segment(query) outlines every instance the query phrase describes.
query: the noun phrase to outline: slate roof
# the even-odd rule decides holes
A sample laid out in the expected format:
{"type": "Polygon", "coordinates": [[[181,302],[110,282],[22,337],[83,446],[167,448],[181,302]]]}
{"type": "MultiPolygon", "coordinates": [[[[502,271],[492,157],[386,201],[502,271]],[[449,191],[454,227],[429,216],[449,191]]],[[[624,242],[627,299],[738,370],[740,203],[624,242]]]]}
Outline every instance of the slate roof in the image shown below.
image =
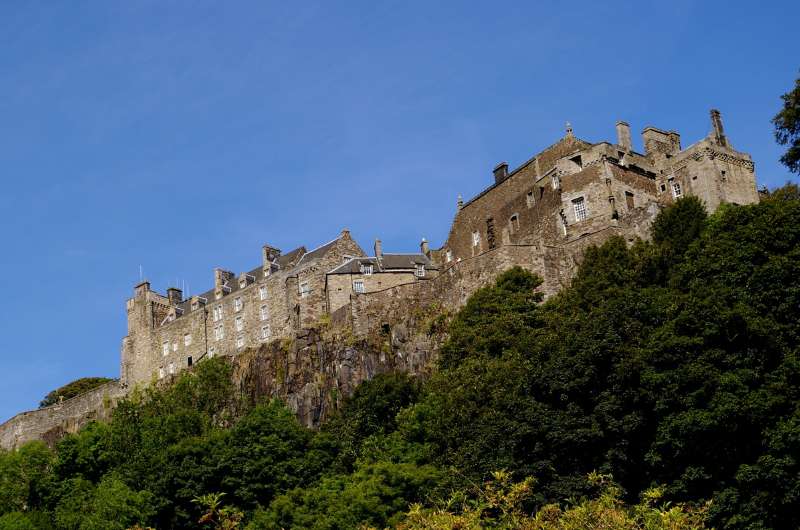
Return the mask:
{"type": "Polygon", "coordinates": [[[329,274],[361,274],[361,264],[372,264],[374,268],[374,273],[387,272],[391,272],[401,270],[414,270],[418,264],[423,264],[427,270],[438,270],[438,268],[431,259],[423,254],[390,254],[384,253],[381,259],[374,257],[357,257],[349,260],[327,273],[329,274]]]}

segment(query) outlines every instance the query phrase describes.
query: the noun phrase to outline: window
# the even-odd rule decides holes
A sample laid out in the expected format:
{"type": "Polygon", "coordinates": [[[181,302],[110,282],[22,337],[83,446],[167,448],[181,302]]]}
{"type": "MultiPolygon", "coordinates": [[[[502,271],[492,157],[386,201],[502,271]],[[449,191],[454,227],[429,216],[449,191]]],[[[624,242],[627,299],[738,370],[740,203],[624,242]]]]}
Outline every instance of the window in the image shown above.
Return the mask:
{"type": "Polygon", "coordinates": [[[267,299],[267,287],[265,286],[260,286],[259,291],[259,296],[262,301],[267,299]]]}
{"type": "Polygon", "coordinates": [[[193,365],[193,360],[192,356],[188,356],[187,359],[187,366],[190,367],[193,365]]]}
{"type": "Polygon", "coordinates": [[[219,325],[214,328],[214,334],[215,340],[219,340],[224,339],[224,327],[221,325],[219,325]]]}
{"type": "Polygon", "coordinates": [[[531,208],[534,204],[535,200],[534,199],[534,192],[530,190],[527,194],[526,200],[526,204],[528,208],[531,208]]]}
{"type": "Polygon", "coordinates": [[[559,189],[560,185],[560,180],[558,176],[554,174],[551,178],[552,188],[555,190],[559,189]]]}
{"type": "Polygon", "coordinates": [[[169,353],[169,343],[170,342],[166,341],[162,343],[162,354],[163,356],[167,356],[169,353]]]}
{"type": "Polygon", "coordinates": [[[243,334],[236,337],[236,345],[239,349],[240,348],[244,347],[245,341],[243,334]]]}
{"type": "Polygon", "coordinates": [[[212,311],[213,321],[215,322],[220,321],[223,317],[223,305],[219,305],[214,307],[212,311]]]}
{"type": "Polygon", "coordinates": [[[367,275],[372,275],[373,273],[373,265],[371,264],[361,264],[361,265],[360,269],[362,274],[367,275]]]}
{"type": "Polygon", "coordinates": [[[234,311],[237,312],[241,311],[243,307],[243,302],[241,297],[238,297],[234,299],[234,311]]]}
{"type": "Polygon", "coordinates": [[[672,182],[672,194],[675,199],[679,198],[682,194],[680,183],[676,182],[672,182]]]}
{"type": "Polygon", "coordinates": [[[307,281],[299,284],[299,293],[302,299],[309,295],[310,291],[309,283],[307,281]]]}
{"type": "Polygon", "coordinates": [[[191,303],[191,310],[197,310],[199,307],[199,302],[195,301],[191,303]]]}
{"type": "Polygon", "coordinates": [[[215,351],[216,353],[215,347],[212,347],[208,349],[207,356],[209,358],[213,358],[215,355],[215,351]]]}
{"type": "Polygon", "coordinates": [[[570,159],[570,160],[578,166],[578,168],[582,168],[583,167],[581,154],[574,157],[570,159]]]}
{"type": "Polygon", "coordinates": [[[165,375],[164,370],[164,369],[160,367],[158,370],[158,377],[159,379],[163,379],[165,375]]]}
{"type": "Polygon", "coordinates": [[[415,273],[416,277],[424,277],[425,275],[425,265],[423,264],[416,264],[415,273]]]}
{"type": "Polygon", "coordinates": [[[582,221],[586,219],[588,215],[584,199],[582,196],[578,198],[573,200],[573,204],[576,221],[582,221]]]}
{"type": "Polygon", "coordinates": [[[661,184],[660,188],[662,192],[666,191],[666,186],[663,184],[661,184]]]}
{"type": "Polygon", "coordinates": [[[480,242],[480,234],[477,230],[472,233],[472,246],[475,247],[479,246],[480,242]]]}
{"type": "Polygon", "coordinates": [[[626,191],[625,193],[626,205],[629,210],[633,209],[634,207],[634,194],[630,192],[626,191]]]}
{"type": "Polygon", "coordinates": [[[355,293],[364,293],[365,291],[364,281],[362,280],[354,280],[353,283],[353,289],[355,293]]]}
{"type": "Polygon", "coordinates": [[[263,341],[263,340],[267,340],[270,338],[271,334],[270,327],[267,325],[261,327],[259,338],[263,341]]]}
{"type": "Polygon", "coordinates": [[[170,362],[168,368],[169,374],[171,375],[175,374],[175,366],[174,362],[170,362]]]}
{"type": "Polygon", "coordinates": [[[244,327],[244,322],[242,317],[241,316],[237,316],[235,320],[235,327],[236,331],[242,331],[244,327]]]}
{"type": "Polygon", "coordinates": [[[519,231],[519,221],[518,216],[519,215],[515,214],[511,216],[510,221],[510,227],[511,233],[515,233],[519,231]]]}
{"type": "Polygon", "coordinates": [[[447,250],[446,253],[446,262],[451,262],[453,257],[452,255],[452,251],[451,250],[447,250]]]}
{"type": "Polygon", "coordinates": [[[172,351],[175,352],[176,352],[178,348],[178,344],[177,341],[174,341],[172,344],[172,351]]]}
{"type": "Polygon", "coordinates": [[[184,335],[184,345],[186,346],[190,346],[192,343],[192,338],[191,334],[188,334],[188,333],[184,335]]]}
{"type": "Polygon", "coordinates": [[[239,287],[241,288],[245,288],[247,284],[247,280],[243,278],[239,280],[239,287]]]}
{"type": "Polygon", "coordinates": [[[264,321],[269,319],[269,310],[267,305],[262,305],[260,308],[260,320],[264,321]]]}

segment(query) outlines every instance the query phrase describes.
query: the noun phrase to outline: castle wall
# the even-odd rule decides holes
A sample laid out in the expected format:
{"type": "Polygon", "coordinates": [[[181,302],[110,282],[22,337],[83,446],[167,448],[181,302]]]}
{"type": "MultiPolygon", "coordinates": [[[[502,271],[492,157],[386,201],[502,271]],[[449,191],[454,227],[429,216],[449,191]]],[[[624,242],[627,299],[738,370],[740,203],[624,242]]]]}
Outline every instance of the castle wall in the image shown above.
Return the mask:
{"type": "Polygon", "coordinates": [[[0,426],[0,448],[10,450],[32,440],[42,440],[52,445],[66,433],[74,433],[91,421],[104,421],[108,420],[116,403],[127,393],[117,381],[112,381],[85,393],[48,407],[18,414],[0,426]]]}
{"type": "Polygon", "coordinates": [[[359,274],[330,274],[327,279],[327,286],[329,310],[332,313],[349,304],[351,299],[354,294],[353,283],[356,279],[364,282],[364,288],[366,293],[381,291],[402,285],[428,280],[417,278],[413,271],[391,271],[389,272],[375,272],[369,275],[359,274]]]}

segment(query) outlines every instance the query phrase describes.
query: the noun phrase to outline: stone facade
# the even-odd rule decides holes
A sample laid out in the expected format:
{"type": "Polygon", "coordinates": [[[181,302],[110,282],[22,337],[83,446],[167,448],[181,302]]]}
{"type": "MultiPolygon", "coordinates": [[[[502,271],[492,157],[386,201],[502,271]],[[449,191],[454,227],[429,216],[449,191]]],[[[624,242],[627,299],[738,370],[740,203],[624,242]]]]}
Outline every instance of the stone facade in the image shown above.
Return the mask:
{"type": "MultiPolygon", "coordinates": [[[[616,123],[617,141],[592,143],[577,138],[568,124],[565,136],[510,172],[507,162],[494,167],[492,184],[466,203],[459,196],[455,217],[444,245],[432,251],[424,239],[417,254],[385,254],[377,240],[373,255],[368,257],[345,229],[336,239],[308,252],[304,246],[285,254],[270,245],[263,246],[261,266],[240,275],[220,269],[214,271],[214,289],[185,300],[181,291],[170,287],[165,295],[152,291],[147,281],[135,286],[133,298],[127,301],[128,333],[122,342],[120,392],[167,377],[212,354],[237,357],[242,351],[261,351],[276,339],[293,340],[308,333],[307,329],[333,325],[349,327],[357,338],[388,329],[433,307],[441,311],[457,310],[473,292],[512,266],[521,266],[543,277],[542,292],[549,297],[568,284],[586,249],[618,234],[630,241],[648,236],[650,224],[660,209],[682,195],[698,195],[712,212],[723,202],[747,204],[759,201],[751,156],[733,149],[724,131],[719,111],[711,110],[711,134],[683,150],[679,133],[647,126],[642,133],[644,154],[633,151],[629,124],[616,123]]],[[[9,430],[44,433],[21,415],[0,427],[0,444],[31,436],[9,436],[9,430]]],[[[305,399],[320,404],[302,391],[280,394],[292,401],[301,418],[319,418],[304,408],[305,399]]],[[[404,352],[419,361],[399,363],[400,370],[419,371],[431,348],[426,346],[404,352]]],[[[89,413],[71,409],[60,414],[64,424],[89,413]]],[[[338,376],[337,389],[346,390],[353,387],[338,376]]],[[[354,379],[370,378],[371,363],[354,379]]],[[[52,414],[35,411],[30,418],[42,418],[52,414]]],[[[320,366],[317,374],[330,374],[330,367],[320,366]]],[[[395,366],[379,355],[381,367],[395,366]]],[[[287,380],[272,389],[293,386],[287,380]]],[[[52,430],[53,421],[42,422],[52,430]]]]}

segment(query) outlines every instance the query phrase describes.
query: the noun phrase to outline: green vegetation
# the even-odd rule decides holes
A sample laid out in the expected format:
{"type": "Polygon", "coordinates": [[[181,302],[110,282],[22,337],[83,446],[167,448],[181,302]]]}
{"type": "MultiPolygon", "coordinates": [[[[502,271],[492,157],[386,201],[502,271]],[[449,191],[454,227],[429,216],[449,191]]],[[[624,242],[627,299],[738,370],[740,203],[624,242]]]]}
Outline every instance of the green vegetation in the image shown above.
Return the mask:
{"type": "Polygon", "coordinates": [[[793,89],[782,96],[783,106],[773,119],[772,121],[775,127],[775,135],[777,142],[781,145],[788,146],[786,151],[779,160],[790,169],[789,170],[795,173],[800,173],[800,78],[797,78],[793,89]]]}
{"type": "Polygon", "coordinates": [[[396,528],[665,529],[758,529],[799,528],[800,447],[800,189],[789,184],[753,206],[724,206],[709,217],[695,198],[681,199],[654,222],[652,241],[629,245],[617,238],[588,251],[572,287],[543,304],[535,291],[541,280],[521,269],[512,269],[475,294],[452,320],[438,369],[426,382],[401,374],[386,374],[361,385],[337,415],[318,431],[306,430],[280,402],[250,406],[233,399],[229,366],[219,359],[204,360],[169,388],[144,390],[120,402],[108,424],[93,424],[59,442],[54,451],[37,442],[0,455],[0,528],[38,529],[151,528],[396,528]]]}
{"type": "Polygon", "coordinates": [[[66,400],[94,389],[108,382],[113,381],[113,379],[102,377],[86,377],[71,382],[59,388],[48,393],[40,403],[40,408],[46,407],[58,403],[63,400],[66,400]]]}

